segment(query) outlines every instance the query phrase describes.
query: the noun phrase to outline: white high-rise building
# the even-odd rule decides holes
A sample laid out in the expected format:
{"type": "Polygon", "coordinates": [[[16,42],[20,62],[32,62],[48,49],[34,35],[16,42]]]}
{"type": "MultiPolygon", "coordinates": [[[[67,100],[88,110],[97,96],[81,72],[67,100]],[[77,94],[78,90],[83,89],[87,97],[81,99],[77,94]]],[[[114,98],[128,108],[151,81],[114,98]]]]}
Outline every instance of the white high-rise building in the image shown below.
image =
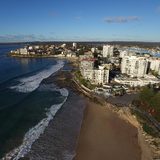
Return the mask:
{"type": "Polygon", "coordinates": [[[149,59],[150,65],[150,69],[156,72],[160,75],[160,59],[158,58],[153,58],[153,57],[149,59]]]}
{"type": "Polygon", "coordinates": [[[128,56],[128,51],[120,51],[120,58],[123,58],[124,56],[128,56]]]}
{"type": "Polygon", "coordinates": [[[84,54],[86,55],[80,55],[79,59],[80,61],[80,69],[81,73],[84,78],[89,80],[91,81],[93,77],[94,62],[95,61],[92,53],[88,52],[86,53],[84,54]]]}
{"type": "Polygon", "coordinates": [[[76,49],[77,47],[77,43],[73,43],[73,48],[76,49]]]}
{"type": "Polygon", "coordinates": [[[102,50],[103,57],[106,57],[104,58],[109,57],[113,57],[114,46],[108,45],[104,45],[103,48],[103,52],[102,50]]]}
{"type": "Polygon", "coordinates": [[[93,80],[95,84],[105,84],[109,82],[109,70],[105,69],[104,66],[99,66],[99,69],[95,70],[94,71],[93,80]]]}
{"type": "Polygon", "coordinates": [[[88,80],[93,84],[104,84],[108,83],[109,79],[109,71],[107,68],[106,70],[104,66],[99,66],[99,68],[95,69],[94,66],[95,59],[94,59],[93,55],[91,55],[87,54],[89,55],[84,55],[80,56],[80,70],[83,77],[88,80]]]}
{"type": "Polygon", "coordinates": [[[126,56],[122,58],[121,67],[121,72],[124,74],[126,74],[132,77],[144,77],[145,74],[146,76],[148,64],[148,60],[144,57],[130,56],[126,56]]]}
{"type": "Polygon", "coordinates": [[[134,52],[126,50],[122,50],[121,52],[120,50],[120,58],[122,58],[126,56],[135,56],[137,54],[134,52]]]}

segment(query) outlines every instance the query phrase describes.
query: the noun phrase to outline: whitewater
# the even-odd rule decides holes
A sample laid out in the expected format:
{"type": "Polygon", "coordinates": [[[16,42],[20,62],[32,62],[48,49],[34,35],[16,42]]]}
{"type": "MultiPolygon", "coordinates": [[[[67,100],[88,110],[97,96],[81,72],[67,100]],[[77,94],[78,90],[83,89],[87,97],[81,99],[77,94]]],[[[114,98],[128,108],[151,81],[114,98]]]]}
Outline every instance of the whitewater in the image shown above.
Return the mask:
{"type": "MultiPolygon", "coordinates": [[[[59,104],[53,105],[47,110],[46,114],[46,118],[42,119],[37,125],[30,129],[29,130],[24,136],[22,144],[18,147],[14,149],[5,155],[6,156],[2,158],[2,160],[9,159],[17,160],[26,155],[30,150],[32,145],[40,136],[40,135],[44,133],[45,129],[48,125],[49,123],[54,117],[58,111],[66,101],[69,93],[67,89],[64,88],[60,89],[53,84],[52,86],[46,88],[46,90],[48,90],[52,89],[52,91],[58,91],[64,98],[63,102],[59,104]]],[[[43,84],[41,85],[40,85],[42,81],[43,80],[47,78],[62,68],[63,68],[64,64],[64,62],[60,60],[58,60],[56,65],[54,65],[47,69],[45,69],[32,76],[27,77],[19,79],[18,80],[18,85],[12,86],[9,88],[16,91],[17,92],[28,93],[32,92],[38,88],[39,86],[39,91],[45,89],[43,84]]]]}
{"type": "MultiPolygon", "coordinates": [[[[2,160],[9,159],[7,160],[14,159],[12,160],[17,160],[25,156],[30,150],[32,145],[40,136],[40,135],[44,133],[45,129],[48,125],[49,123],[54,117],[58,111],[66,101],[69,93],[67,89],[63,88],[61,89],[59,89],[59,91],[64,98],[64,100],[61,104],[53,105],[50,108],[46,113],[46,118],[42,119],[36,126],[32,128],[26,133],[24,137],[23,142],[19,147],[13,150],[7,154],[6,155],[2,160]]],[[[54,89],[57,91],[58,91],[58,89],[54,89]]]]}
{"type": "Polygon", "coordinates": [[[49,69],[45,69],[32,76],[27,77],[19,79],[18,80],[18,85],[12,86],[9,88],[12,89],[18,92],[27,93],[31,92],[38,88],[43,79],[45,79],[52,75],[54,73],[61,69],[64,65],[64,62],[60,60],[58,60],[56,65],[51,66],[49,69]]]}

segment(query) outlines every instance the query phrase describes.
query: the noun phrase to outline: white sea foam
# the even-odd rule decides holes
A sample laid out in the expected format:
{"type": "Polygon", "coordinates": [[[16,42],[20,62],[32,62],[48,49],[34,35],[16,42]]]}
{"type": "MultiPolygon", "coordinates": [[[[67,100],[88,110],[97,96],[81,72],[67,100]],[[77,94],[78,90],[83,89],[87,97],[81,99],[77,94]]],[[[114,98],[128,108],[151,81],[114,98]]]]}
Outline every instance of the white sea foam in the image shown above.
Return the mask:
{"type": "Polygon", "coordinates": [[[59,89],[58,85],[57,87],[54,83],[50,84],[41,84],[39,88],[38,87],[38,91],[56,91],[61,93],[61,95],[65,97],[68,96],[68,90],[64,89],[65,88],[59,89]]]}
{"type": "Polygon", "coordinates": [[[60,89],[60,91],[65,98],[63,102],[60,104],[51,106],[51,107],[46,114],[47,116],[47,117],[40,121],[36,126],[32,128],[25,134],[22,145],[12,151],[5,156],[2,160],[9,160],[11,159],[16,160],[20,159],[20,158],[25,156],[30,150],[32,145],[40,136],[40,135],[44,133],[45,129],[48,125],[49,123],[54,117],[57,112],[66,101],[69,93],[67,89],[63,88],[64,89],[60,89]]]}
{"type": "Polygon", "coordinates": [[[48,69],[42,71],[32,76],[24,78],[17,80],[21,83],[17,84],[19,85],[11,86],[10,89],[13,89],[19,92],[26,93],[34,91],[37,87],[38,88],[43,79],[47,78],[51,75],[56,72],[64,66],[64,62],[59,60],[56,65],[54,65],[48,69]]]}

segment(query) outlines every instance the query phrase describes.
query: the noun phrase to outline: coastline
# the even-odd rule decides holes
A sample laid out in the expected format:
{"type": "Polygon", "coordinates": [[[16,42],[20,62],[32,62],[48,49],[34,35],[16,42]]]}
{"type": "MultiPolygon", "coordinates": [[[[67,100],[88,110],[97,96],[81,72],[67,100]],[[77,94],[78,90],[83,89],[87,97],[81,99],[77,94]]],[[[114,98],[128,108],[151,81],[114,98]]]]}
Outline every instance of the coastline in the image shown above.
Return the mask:
{"type": "Polygon", "coordinates": [[[75,66],[72,62],[67,63],[67,68],[65,68],[59,71],[55,74],[44,80],[44,83],[53,83],[59,87],[61,88],[65,88],[69,91],[69,95],[66,102],[64,104],[57,113],[53,121],[52,119],[42,135],[40,135],[39,139],[35,141],[36,142],[32,144],[31,151],[26,155],[25,154],[25,159],[33,159],[35,160],[44,159],[48,160],[53,159],[67,159],[71,160],[75,155],[75,150],[77,143],[78,136],[81,128],[81,125],[83,117],[83,111],[85,107],[85,100],[83,96],[78,92],[76,90],[75,85],[72,85],[72,75],[70,74],[70,70],[67,70],[68,67],[75,66]]]}
{"type": "Polygon", "coordinates": [[[8,56],[19,58],[54,58],[57,56],[53,55],[25,55],[17,54],[13,54],[9,53],[8,56]]]}
{"type": "Polygon", "coordinates": [[[129,108],[122,108],[120,109],[116,107],[109,103],[101,105],[100,103],[98,104],[89,99],[87,102],[86,108],[84,112],[84,116],[83,120],[76,150],[76,155],[74,160],[95,160],[99,159],[104,160],[108,159],[115,160],[119,159],[120,160],[129,160],[127,159],[134,160],[153,160],[153,154],[154,150],[150,146],[146,139],[145,140],[144,132],[140,124],[134,115],[132,115],[129,108]]]}
{"type": "MultiPolygon", "coordinates": [[[[59,109],[63,104],[65,102],[68,95],[68,91],[64,89],[56,89],[53,85],[53,87],[48,85],[44,86],[47,88],[43,88],[43,80],[52,75],[56,74],[56,72],[62,68],[64,63],[63,61],[57,61],[57,63],[53,63],[51,68],[45,69],[41,69],[43,70],[34,73],[29,76],[24,76],[23,78],[24,82],[23,85],[19,85],[21,81],[16,85],[12,87],[14,87],[14,92],[19,94],[20,96],[20,93],[25,93],[28,95],[32,95],[33,98],[35,103],[32,107],[32,103],[26,103],[27,108],[32,108],[34,109],[29,113],[31,114],[27,114],[26,109],[25,111],[26,115],[31,115],[33,113],[34,116],[31,117],[35,120],[30,122],[30,118],[23,123],[28,124],[26,125],[20,125],[16,127],[23,128],[20,130],[22,130],[21,134],[16,135],[10,138],[11,137],[8,138],[11,142],[6,145],[5,143],[3,148],[2,149],[2,154],[0,158],[7,159],[20,159],[17,157],[22,157],[29,151],[31,146],[33,142],[39,138],[39,135],[43,133],[50,120],[54,118],[54,116],[59,109]],[[52,99],[51,95],[49,94],[50,90],[51,87],[54,91],[52,92],[54,96],[59,98],[55,98],[53,102],[50,103],[50,99],[52,99]],[[48,93],[44,95],[49,99],[45,100],[45,98],[40,100],[39,99],[40,95],[43,95],[44,93],[48,93]],[[45,108],[38,102],[45,102],[45,103],[45,108]],[[36,90],[38,91],[39,95],[31,93],[35,91],[36,90]],[[56,96],[56,95],[57,90],[59,92],[59,96],[56,96]],[[40,107],[43,107],[43,110],[38,111],[40,107]],[[36,106],[35,104],[37,104],[37,108],[36,106]],[[33,84],[34,81],[34,86],[33,84]],[[20,86],[21,88],[18,87],[20,86]],[[38,115],[37,117],[35,116],[38,115]],[[41,84],[42,81],[42,85],[41,84]]],[[[23,103],[22,102],[21,105],[21,109],[23,105],[23,103]]],[[[23,116],[25,117],[25,113],[23,116]]],[[[24,107],[25,109],[25,104],[24,107]]]]}
{"type": "Polygon", "coordinates": [[[135,160],[139,160],[142,156],[142,160],[151,160],[151,155],[150,150],[148,146],[144,141],[143,135],[139,129],[138,123],[133,117],[133,116],[122,112],[121,110],[117,112],[114,106],[109,103],[103,101],[99,97],[93,98],[88,98],[86,95],[85,97],[83,92],[78,85],[73,82],[73,72],[72,71],[78,67],[76,61],[69,61],[65,66],[73,68],[68,70],[64,68],[48,78],[43,81],[47,83],[52,83],[56,84],[59,88],[66,88],[70,91],[69,98],[67,101],[57,113],[54,120],[51,120],[48,126],[45,130],[43,134],[33,144],[31,150],[25,157],[27,159],[36,159],[38,160],[42,158],[45,159],[53,159],[56,154],[61,159],[68,155],[70,160],[75,156],[74,160],[90,160],[95,158],[105,160],[108,158],[112,160],[113,158],[107,156],[118,155],[118,159],[123,158],[122,160],[128,160],[127,157],[131,160],[131,154],[135,160]],[[62,153],[54,146],[59,146],[64,152],[62,153]],[[64,122],[66,121],[69,123],[74,123],[74,125],[70,124],[69,126],[64,122]],[[58,129],[61,135],[61,141],[59,137],[58,129]],[[66,115],[70,117],[70,119],[67,119],[66,115]]]}
{"type": "MultiPolygon", "coordinates": [[[[93,153],[88,154],[85,153],[87,149],[84,151],[78,148],[83,147],[84,149],[87,145],[91,145],[91,149],[95,149],[95,156],[91,159],[94,159],[96,156],[98,160],[100,158],[97,156],[102,156],[102,158],[107,159],[110,153],[113,155],[120,152],[124,155],[119,154],[119,157],[115,157],[115,159],[119,159],[120,156],[125,160],[125,156],[132,151],[134,152],[129,155],[131,155],[134,153],[135,159],[139,159],[139,156],[143,160],[150,160],[152,156],[151,150],[143,134],[143,130],[137,119],[131,114],[130,109],[124,107],[126,102],[126,97],[122,101],[122,96],[114,105],[115,100],[114,98],[107,102],[102,98],[91,93],[86,91],[78,81],[77,85],[74,80],[74,72],[71,71],[76,70],[77,66],[76,59],[69,57],[63,57],[46,55],[40,56],[34,56],[15,55],[15,57],[22,58],[47,58],[62,59],[67,61],[67,65],[73,68],[67,71],[66,69],[60,70],[52,76],[44,80],[55,84],[59,87],[66,88],[71,92],[71,98],[74,94],[76,101],[73,102],[70,98],[62,107],[55,117],[58,117],[63,111],[63,109],[68,108],[68,104],[72,109],[66,113],[70,115],[75,108],[77,103],[79,104],[79,110],[81,107],[81,118],[76,122],[80,125],[76,129],[76,133],[73,137],[72,141],[74,141],[72,148],[71,154],[69,154],[73,159],[74,155],[76,160],[78,158],[83,160],[82,156],[89,156],[93,153]],[[118,143],[115,147],[114,151],[112,150],[104,150],[104,148],[111,149],[109,144],[113,144],[115,139],[118,143]],[[116,103],[117,103],[120,99],[120,107],[117,107],[116,103]],[[127,153],[123,153],[122,148],[129,149],[124,151],[127,153]],[[95,132],[100,136],[91,135],[95,132]],[[80,146],[82,142],[86,143],[87,142],[84,146],[80,146]],[[112,126],[112,130],[105,125],[112,126]],[[111,137],[116,134],[111,131],[113,131],[119,136],[111,137]],[[97,142],[96,140],[97,136],[100,140],[97,142]],[[90,136],[85,139],[85,135],[90,136]],[[82,129],[87,127],[87,130],[82,129]],[[122,137],[120,137],[119,132],[120,132],[122,137]],[[88,138],[91,141],[88,143],[88,138]],[[94,126],[93,129],[89,127],[94,126]],[[84,114],[82,113],[84,108],[84,114]],[[133,144],[129,142],[135,142],[133,144]],[[127,130],[128,134],[126,135],[127,130]],[[74,152],[75,150],[76,147],[76,152],[74,152]],[[80,102],[78,101],[80,98],[80,102]],[[124,139],[124,141],[120,140],[124,139]],[[110,143],[108,143],[110,139],[110,143]],[[100,147],[104,145],[104,147],[100,147]],[[93,143],[92,145],[91,140],[93,143]],[[105,153],[108,152],[108,154],[105,153]]],[[[54,126],[57,122],[52,121],[47,128],[48,128],[50,134],[46,136],[47,131],[43,134],[40,137],[33,146],[35,150],[28,154],[31,158],[35,154],[42,151],[43,145],[41,142],[49,143],[52,149],[54,149],[54,140],[59,139],[58,134],[53,137],[52,136],[56,130],[54,126]],[[52,144],[48,141],[52,138],[52,144]],[[40,147],[38,152],[36,151],[38,146],[40,147]],[[42,138],[46,137],[46,139],[42,138]]],[[[59,121],[67,120],[60,116],[59,121]]],[[[64,136],[70,131],[66,130],[64,136]]],[[[69,122],[73,121],[74,117],[72,117],[69,122]]],[[[62,142],[62,146],[66,144],[62,142]]],[[[71,124],[70,129],[73,129],[71,124]]],[[[53,151],[50,149],[50,153],[53,151]]],[[[50,157],[51,160],[54,157],[50,157]]],[[[90,152],[90,147],[88,149],[90,152]]],[[[57,145],[59,144],[57,141],[57,145]]],[[[51,154],[53,156],[55,154],[51,154]]],[[[87,158],[87,160],[91,157],[87,158]]],[[[108,159],[112,159],[111,157],[108,159]]]]}
{"type": "Polygon", "coordinates": [[[138,143],[138,132],[136,128],[132,125],[131,124],[126,122],[122,119],[115,113],[113,112],[105,106],[102,106],[94,103],[88,100],[87,104],[86,111],[85,109],[84,117],[80,134],[77,149],[76,151],[77,155],[76,155],[74,160],[107,160],[105,159],[115,160],[119,159],[120,160],[141,160],[141,151],[140,147],[138,143]]]}
{"type": "Polygon", "coordinates": [[[17,58],[50,58],[65,59],[70,61],[74,61],[78,59],[76,57],[72,58],[74,57],[68,57],[56,55],[46,55],[48,54],[44,55],[36,55],[38,54],[34,55],[30,55],[32,54],[28,55],[14,54],[8,53],[8,57],[9,56],[17,58]]]}
{"type": "MultiPolygon", "coordinates": [[[[116,159],[129,160],[127,159],[134,160],[152,160],[152,154],[148,145],[145,141],[141,131],[139,128],[140,127],[138,122],[133,116],[126,113],[121,113],[122,111],[120,110],[117,112],[114,106],[106,102],[99,103],[98,105],[97,100],[86,97],[82,91],[77,85],[72,82],[73,75],[69,71],[65,71],[61,70],[53,77],[48,78],[47,81],[53,82],[60,87],[64,87],[72,91],[78,98],[80,95],[82,101],[85,108],[83,115],[80,116],[84,119],[80,122],[81,126],[76,133],[74,146],[71,151],[75,150],[76,152],[71,155],[72,159],[74,156],[74,160],[94,160],[100,159],[104,160],[109,159],[113,160],[116,159]]],[[[27,155],[31,158],[35,154],[40,154],[37,152],[35,152],[36,149],[33,150],[27,155]]],[[[47,137],[46,131],[38,141],[44,141],[43,137],[47,137]]],[[[54,129],[54,125],[50,125],[55,122],[53,120],[48,127],[51,131],[53,127],[54,129]]],[[[72,62],[68,65],[75,66],[75,63],[72,62]]],[[[33,147],[38,146],[37,141],[33,147]]],[[[69,105],[75,105],[75,100],[74,103],[69,105]]],[[[97,99],[100,101],[102,99],[97,99]]],[[[63,105],[66,106],[66,104],[63,105]]]]}
{"type": "MultiPolygon", "coordinates": [[[[135,153],[132,158],[135,159],[134,157],[136,155],[138,160],[138,156],[141,160],[150,160],[153,158],[152,151],[149,145],[145,140],[145,138],[143,134],[143,130],[140,124],[134,115],[131,114],[130,109],[126,107],[122,108],[118,108],[113,104],[112,106],[111,102],[107,102],[102,99],[98,96],[90,97],[92,96],[87,96],[82,88],[76,84],[75,85],[75,91],[78,92],[83,95],[84,98],[86,103],[86,107],[85,107],[83,120],[82,124],[81,129],[77,143],[76,155],[74,159],[74,160],[78,159],[77,155],[83,155],[83,150],[82,152],[77,149],[81,147],[80,146],[84,139],[83,138],[84,133],[83,128],[88,125],[87,129],[86,134],[88,134],[93,131],[91,130],[93,129],[89,130],[88,128],[93,125],[93,119],[90,119],[88,123],[86,120],[89,116],[89,114],[92,114],[92,104],[94,107],[93,111],[94,110],[102,110],[98,112],[100,113],[98,115],[96,111],[94,114],[94,119],[97,115],[97,119],[101,119],[102,117],[103,116],[107,116],[106,117],[108,121],[107,114],[108,114],[111,119],[111,123],[115,124],[115,118],[119,124],[118,126],[113,126],[114,129],[117,130],[117,133],[121,130],[122,135],[116,140],[121,140],[122,136],[124,140],[125,141],[122,143],[132,142],[128,144],[130,148],[134,149],[135,153]],[[130,132],[130,136],[127,136],[128,132],[130,132]],[[125,126],[122,129],[121,126],[125,126]],[[131,143],[134,141],[134,144],[131,143]]],[[[106,135],[107,135],[109,128],[102,126],[102,128],[101,129],[97,129],[96,132],[100,132],[101,135],[104,130],[107,130],[106,135]]],[[[125,160],[125,156],[127,156],[129,152],[128,153],[127,149],[129,149],[126,144],[124,144],[125,152],[124,156],[122,160],[125,160]]],[[[120,152],[121,148],[122,148],[120,143],[119,147],[118,145],[116,146],[119,151],[117,152],[120,152]]],[[[102,136],[102,141],[104,141],[107,136],[102,136]]],[[[101,120],[102,124],[104,124],[106,120],[101,120]]],[[[130,159],[131,154],[128,155],[130,156],[126,158],[126,160],[130,159]]],[[[113,156],[115,153],[115,148],[112,154],[113,156]]],[[[94,136],[93,141],[96,140],[96,136],[95,138],[94,136]]],[[[87,144],[83,146],[82,147],[84,149],[87,144]]],[[[112,138],[113,142],[116,138],[112,138]]],[[[85,142],[88,142],[87,138],[86,140],[85,138],[85,142]]],[[[118,159],[121,155],[121,152],[118,157],[118,159]]],[[[98,146],[96,145],[95,145],[91,147],[98,146]]],[[[131,149],[130,152],[134,151],[131,149]]],[[[83,160],[83,158],[79,158],[81,159],[83,160]]],[[[107,120],[106,123],[108,123],[107,120]]],[[[106,156],[105,159],[107,159],[106,156]]],[[[106,144],[107,146],[107,141],[106,144]]]]}

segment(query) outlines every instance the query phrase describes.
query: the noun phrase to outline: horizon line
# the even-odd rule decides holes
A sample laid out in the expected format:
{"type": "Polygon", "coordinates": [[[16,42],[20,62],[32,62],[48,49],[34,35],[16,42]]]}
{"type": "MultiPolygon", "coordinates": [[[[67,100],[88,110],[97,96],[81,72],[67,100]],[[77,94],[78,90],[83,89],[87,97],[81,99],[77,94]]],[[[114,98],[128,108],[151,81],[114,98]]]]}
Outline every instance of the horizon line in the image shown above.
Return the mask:
{"type": "Polygon", "coordinates": [[[136,40],[138,41],[134,40],[114,40],[110,41],[106,40],[107,41],[103,40],[102,41],[100,40],[95,41],[97,40],[58,40],[44,41],[40,41],[36,40],[38,41],[19,41],[15,42],[15,41],[10,42],[12,41],[8,42],[0,42],[0,44],[7,44],[22,43],[45,43],[60,42],[71,42],[69,43],[74,42],[81,42],[79,43],[86,42],[93,42],[104,43],[119,42],[126,43],[124,42],[137,43],[160,43],[160,41],[144,41],[136,40]]]}

